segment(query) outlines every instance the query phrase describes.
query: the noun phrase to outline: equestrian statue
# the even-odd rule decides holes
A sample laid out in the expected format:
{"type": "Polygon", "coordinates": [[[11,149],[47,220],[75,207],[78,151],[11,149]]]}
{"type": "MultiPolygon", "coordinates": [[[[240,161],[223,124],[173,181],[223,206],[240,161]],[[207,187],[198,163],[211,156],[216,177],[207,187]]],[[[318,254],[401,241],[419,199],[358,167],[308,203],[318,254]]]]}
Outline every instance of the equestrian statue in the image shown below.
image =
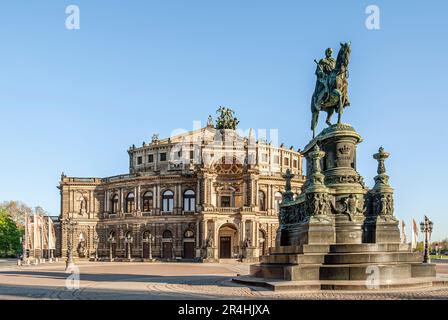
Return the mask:
{"type": "Polygon", "coordinates": [[[318,122],[319,112],[323,111],[327,112],[326,123],[331,127],[331,118],[335,110],[338,114],[338,124],[340,124],[344,108],[350,105],[347,89],[348,87],[348,67],[351,47],[350,43],[340,43],[340,49],[336,61],[332,56],[333,49],[329,48],[325,50],[326,57],[322,59],[318,62],[314,60],[317,65],[316,73],[317,79],[315,89],[312,96],[311,107],[312,114],[311,129],[315,138],[315,132],[318,122]]]}

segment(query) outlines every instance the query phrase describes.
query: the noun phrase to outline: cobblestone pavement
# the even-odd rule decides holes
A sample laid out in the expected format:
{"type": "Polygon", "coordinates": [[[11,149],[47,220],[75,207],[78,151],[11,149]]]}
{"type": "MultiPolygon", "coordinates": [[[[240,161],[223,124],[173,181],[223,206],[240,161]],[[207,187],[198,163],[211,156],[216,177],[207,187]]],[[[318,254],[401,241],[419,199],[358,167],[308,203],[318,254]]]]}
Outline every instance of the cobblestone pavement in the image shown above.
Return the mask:
{"type": "MultiPolygon", "coordinates": [[[[394,299],[448,299],[448,287],[439,287],[409,290],[405,289],[389,291],[364,291],[360,292],[346,291],[323,291],[289,292],[276,293],[266,289],[241,285],[231,282],[231,278],[239,274],[248,274],[249,264],[236,263],[232,264],[164,263],[135,263],[79,262],[78,266],[80,271],[80,282],[79,289],[71,290],[66,288],[66,281],[68,274],[64,273],[64,263],[47,264],[35,266],[0,268],[0,299],[85,299],[89,300],[104,299],[243,299],[334,299],[342,300],[351,299],[361,300],[394,299]]],[[[448,277],[448,265],[438,265],[437,269],[442,277],[448,277]]]]}

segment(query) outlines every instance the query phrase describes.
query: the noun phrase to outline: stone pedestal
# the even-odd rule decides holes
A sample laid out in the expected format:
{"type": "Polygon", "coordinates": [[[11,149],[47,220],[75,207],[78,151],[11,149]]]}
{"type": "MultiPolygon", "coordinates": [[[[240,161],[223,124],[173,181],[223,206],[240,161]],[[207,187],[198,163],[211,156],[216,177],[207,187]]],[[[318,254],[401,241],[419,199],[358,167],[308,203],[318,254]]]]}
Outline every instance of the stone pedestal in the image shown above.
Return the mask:
{"type": "MultiPolygon", "coordinates": [[[[364,184],[362,176],[356,171],[356,145],[362,141],[360,136],[349,124],[331,125],[325,129],[305,147],[303,152],[307,161],[307,179],[300,196],[294,200],[288,199],[282,203],[279,218],[280,224],[276,239],[276,247],[269,250],[270,254],[260,258],[260,263],[251,266],[251,276],[233,279],[241,283],[271,287],[276,290],[297,288],[307,290],[313,289],[352,290],[371,289],[368,280],[373,271],[378,281],[378,288],[390,288],[432,286],[435,280],[435,266],[422,262],[422,256],[418,253],[413,253],[408,245],[400,244],[400,233],[397,220],[394,216],[393,189],[390,185],[384,162],[390,155],[381,148],[373,157],[378,161],[378,174],[375,178],[375,186],[369,190],[364,184]],[[287,281],[296,281],[289,285],[287,281]]],[[[288,195],[290,183],[287,178],[285,195],[288,195]]]]}

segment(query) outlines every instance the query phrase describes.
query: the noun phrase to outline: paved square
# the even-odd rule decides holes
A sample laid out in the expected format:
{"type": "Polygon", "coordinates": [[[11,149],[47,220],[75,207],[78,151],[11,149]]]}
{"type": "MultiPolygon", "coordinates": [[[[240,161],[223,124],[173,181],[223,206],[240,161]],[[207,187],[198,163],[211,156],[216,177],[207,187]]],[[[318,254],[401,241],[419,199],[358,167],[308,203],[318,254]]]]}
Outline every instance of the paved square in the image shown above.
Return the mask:
{"type": "MultiPolygon", "coordinates": [[[[0,299],[85,299],[89,300],[102,299],[207,299],[448,299],[448,287],[428,288],[411,291],[407,290],[357,292],[327,291],[287,292],[277,293],[261,288],[243,286],[231,282],[231,278],[239,274],[244,275],[249,273],[249,264],[238,263],[218,264],[196,263],[147,263],[89,262],[78,262],[80,274],[79,289],[71,290],[66,288],[66,279],[70,275],[64,272],[64,263],[45,264],[21,267],[13,266],[9,263],[0,263],[0,299]]],[[[448,264],[441,264],[436,267],[441,277],[448,278],[448,264]]]]}

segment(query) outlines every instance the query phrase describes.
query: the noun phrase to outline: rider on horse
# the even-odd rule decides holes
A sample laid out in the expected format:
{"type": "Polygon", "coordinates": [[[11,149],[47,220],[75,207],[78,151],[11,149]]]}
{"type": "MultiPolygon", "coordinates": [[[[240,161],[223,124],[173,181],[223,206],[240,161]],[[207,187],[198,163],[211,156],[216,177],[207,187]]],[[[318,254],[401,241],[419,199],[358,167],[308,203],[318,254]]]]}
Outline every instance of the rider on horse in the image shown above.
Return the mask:
{"type": "MultiPolygon", "coordinates": [[[[317,64],[317,68],[315,73],[317,77],[317,81],[323,85],[323,90],[321,91],[322,97],[323,102],[326,100],[324,96],[325,94],[328,98],[330,84],[329,83],[329,76],[331,72],[335,67],[336,63],[335,59],[332,57],[333,49],[328,47],[325,52],[326,57],[322,59],[318,62],[315,60],[317,64]]],[[[320,106],[317,106],[317,109],[320,110],[320,106]]]]}

